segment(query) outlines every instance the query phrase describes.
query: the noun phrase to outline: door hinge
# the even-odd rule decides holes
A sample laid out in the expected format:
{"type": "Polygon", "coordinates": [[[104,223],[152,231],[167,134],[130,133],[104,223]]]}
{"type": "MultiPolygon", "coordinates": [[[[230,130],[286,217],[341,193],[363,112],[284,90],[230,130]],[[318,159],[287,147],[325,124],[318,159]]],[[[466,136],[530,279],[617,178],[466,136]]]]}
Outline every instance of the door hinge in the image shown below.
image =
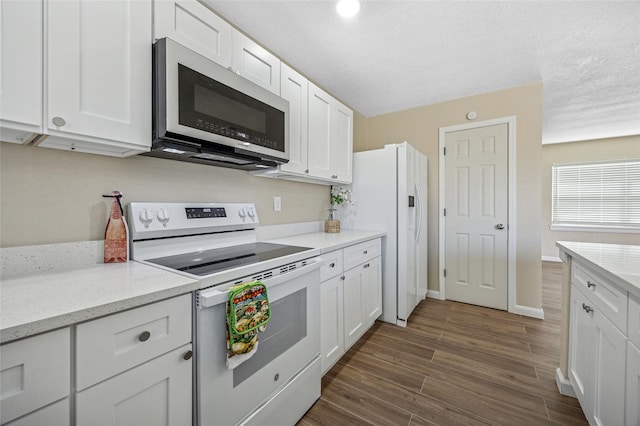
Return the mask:
{"type": "Polygon", "coordinates": [[[444,277],[446,277],[446,269],[444,269],[444,277]]]}

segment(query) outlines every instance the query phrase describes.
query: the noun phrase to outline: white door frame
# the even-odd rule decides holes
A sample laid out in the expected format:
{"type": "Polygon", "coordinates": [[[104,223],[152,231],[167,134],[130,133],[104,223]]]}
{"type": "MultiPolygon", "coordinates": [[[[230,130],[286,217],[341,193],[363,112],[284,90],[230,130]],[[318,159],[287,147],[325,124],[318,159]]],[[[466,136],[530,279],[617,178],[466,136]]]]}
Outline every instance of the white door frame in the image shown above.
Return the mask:
{"type": "Polygon", "coordinates": [[[444,272],[445,268],[445,219],[444,215],[445,201],[445,161],[444,150],[446,133],[502,124],[507,124],[508,128],[508,224],[507,230],[508,246],[508,260],[507,264],[508,272],[507,276],[508,282],[507,290],[508,294],[508,312],[517,312],[515,283],[516,271],[516,177],[516,115],[501,118],[439,128],[439,229],[439,299],[446,300],[444,272]]]}

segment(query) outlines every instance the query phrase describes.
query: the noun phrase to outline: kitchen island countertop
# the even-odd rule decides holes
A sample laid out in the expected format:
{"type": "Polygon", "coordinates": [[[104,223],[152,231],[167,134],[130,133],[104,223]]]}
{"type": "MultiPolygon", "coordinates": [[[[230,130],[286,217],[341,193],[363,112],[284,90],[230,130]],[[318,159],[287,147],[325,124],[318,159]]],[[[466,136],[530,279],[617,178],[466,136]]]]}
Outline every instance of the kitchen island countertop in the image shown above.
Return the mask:
{"type": "Polygon", "coordinates": [[[630,245],[612,244],[558,241],[556,244],[561,252],[587,263],[587,265],[594,269],[606,278],[637,297],[640,298],[640,245],[630,245]]]}

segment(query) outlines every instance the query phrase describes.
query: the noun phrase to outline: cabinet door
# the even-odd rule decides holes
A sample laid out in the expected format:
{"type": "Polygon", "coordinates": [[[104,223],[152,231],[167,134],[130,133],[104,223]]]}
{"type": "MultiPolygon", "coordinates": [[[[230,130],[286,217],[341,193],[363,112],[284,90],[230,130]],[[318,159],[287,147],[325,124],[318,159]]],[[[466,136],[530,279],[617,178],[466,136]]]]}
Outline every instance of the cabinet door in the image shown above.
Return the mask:
{"type": "Polygon", "coordinates": [[[601,425],[623,425],[625,418],[625,385],[626,349],[627,340],[625,335],[600,311],[596,309],[593,313],[595,321],[595,347],[590,349],[595,357],[593,413],[594,424],[601,425]]]}
{"type": "Polygon", "coordinates": [[[381,257],[376,257],[363,265],[364,271],[364,301],[365,323],[369,325],[373,324],[377,318],[381,315],[382,305],[382,278],[381,257]]]}
{"type": "Polygon", "coordinates": [[[191,411],[192,407],[192,358],[186,355],[192,350],[189,344],[78,393],[76,397],[76,417],[78,425],[106,426],[171,425],[190,425],[192,421],[191,411]]]}
{"type": "Polygon", "coordinates": [[[322,354],[321,366],[323,374],[340,359],[344,352],[343,294],[343,283],[342,276],[337,276],[321,283],[321,288],[320,303],[321,307],[320,316],[321,340],[321,356],[322,354]]]}
{"type": "Polygon", "coordinates": [[[629,341],[627,344],[627,362],[626,385],[626,418],[625,425],[636,425],[640,424],[640,350],[629,341]]]}
{"type": "Polygon", "coordinates": [[[332,98],[325,92],[309,81],[308,108],[308,168],[310,177],[311,176],[330,180],[330,156],[329,152],[330,146],[331,128],[331,108],[332,98]]]}
{"type": "Polygon", "coordinates": [[[233,39],[232,67],[235,72],[256,84],[280,96],[281,74],[280,68],[281,64],[278,58],[240,32],[233,30],[233,39]]]}
{"type": "Polygon", "coordinates": [[[224,67],[231,67],[232,45],[232,26],[225,21],[201,3],[195,0],[163,0],[154,2],[154,40],[168,37],[224,67]]]}
{"type": "Polygon", "coordinates": [[[345,351],[355,343],[365,331],[365,316],[364,305],[365,277],[363,265],[344,272],[344,278],[343,288],[344,294],[344,329],[345,351]]]}
{"type": "Polygon", "coordinates": [[[0,4],[0,126],[2,130],[1,141],[27,144],[30,133],[41,133],[42,107],[42,1],[2,0],[0,4]]]}
{"type": "Polygon", "coordinates": [[[575,286],[571,286],[570,325],[569,368],[569,378],[577,397],[580,402],[585,414],[592,411],[593,385],[595,361],[595,355],[593,351],[595,347],[594,333],[595,327],[592,315],[584,310],[583,305],[589,306],[589,302],[575,286]]]}
{"type": "Polygon", "coordinates": [[[69,398],[65,398],[61,400],[6,424],[6,426],[59,426],[70,425],[70,407],[69,398]]]}
{"type": "Polygon", "coordinates": [[[308,93],[308,80],[285,64],[281,64],[281,97],[289,102],[289,109],[290,113],[289,120],[289,139],[290,155],[289,162],[282,165],[280,170],[303,174],[308,172],[307,167],[307,148],[308,142],[307,125],[308,103],[307,105],[308,93]]]}
{"type": "Polygon", "coordinates": [[[329,151],[329,167],[331,174],[331,178],[338,183],[352,183],[352,164],[353,142],[353,111],[334,99],[332,110],[332,118],[329,151]]]}
{"type": "Polygon", "coordinates": [[[131,0],[113,1],[70,0],[48,2],[48,51],[47,78],[48,100],[45,129],[50,136],[41,145],[46,146],[98,153],[104,149],[104,154],[117,155],[130,155],[148,150],[151,142],[151,2],[131,0]],[[84,143],[73,145],[66,138],[92,141],[93,145],[84,143]]]}

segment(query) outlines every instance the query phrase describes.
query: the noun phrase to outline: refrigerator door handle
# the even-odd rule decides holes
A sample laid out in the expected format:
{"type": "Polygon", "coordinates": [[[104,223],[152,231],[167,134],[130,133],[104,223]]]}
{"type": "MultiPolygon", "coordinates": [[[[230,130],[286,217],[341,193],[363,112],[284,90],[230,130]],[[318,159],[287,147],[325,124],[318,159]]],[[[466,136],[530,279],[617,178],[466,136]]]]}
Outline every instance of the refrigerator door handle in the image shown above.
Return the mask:
{"type": "Polygon", "coordinates": [[[423,201],[421,197],[421,193],[420,188],[417,182],[414,183],[417,199],[417,212],[418,210],[417,221],[416,233],[415,237],[417,243],[420,239],[421,232],[423,217],[423,201]]]}

